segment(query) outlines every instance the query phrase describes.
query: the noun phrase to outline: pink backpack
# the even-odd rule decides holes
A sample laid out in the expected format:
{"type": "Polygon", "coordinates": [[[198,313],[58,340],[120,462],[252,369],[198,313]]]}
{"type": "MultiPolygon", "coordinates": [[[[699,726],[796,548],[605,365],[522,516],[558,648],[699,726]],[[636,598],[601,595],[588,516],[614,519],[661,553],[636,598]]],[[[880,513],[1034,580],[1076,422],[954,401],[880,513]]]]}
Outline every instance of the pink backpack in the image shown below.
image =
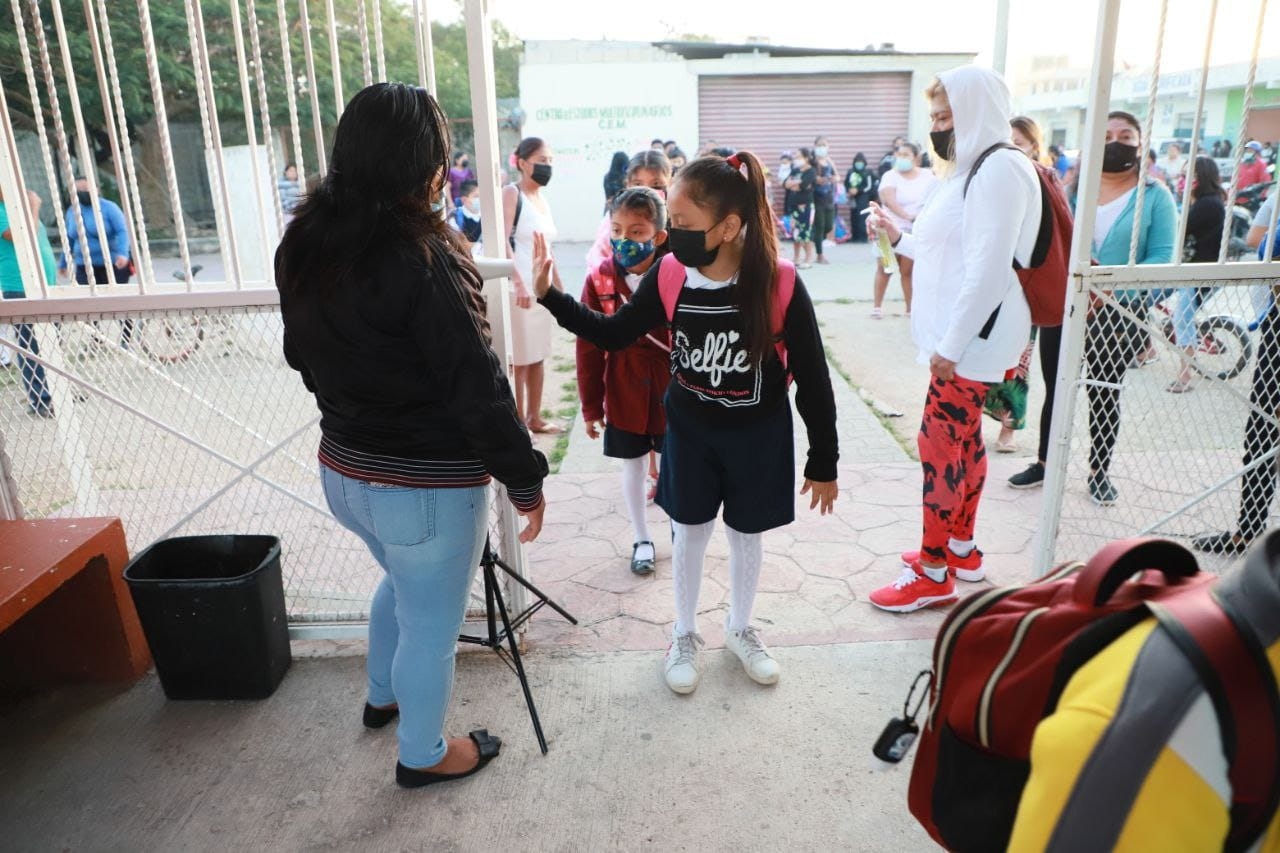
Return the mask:
{"type": "MultiPolygon", "coordinates": [[[[776,339],[774,348],[785,371],[788,366],[787,350],[782,337],[784,330],[786,313],[795,291],[796,271],[792,262],[779,258],[777,263],[778,271],[772,320],[773,333],[776,339]]],[[[685,269],[672,253],[660,259],[658,285],[668,324],[674,319],[677,303],[686,279],[685,269]]],[[[791,381],[789,370],[786,378],[791,381]]]]}

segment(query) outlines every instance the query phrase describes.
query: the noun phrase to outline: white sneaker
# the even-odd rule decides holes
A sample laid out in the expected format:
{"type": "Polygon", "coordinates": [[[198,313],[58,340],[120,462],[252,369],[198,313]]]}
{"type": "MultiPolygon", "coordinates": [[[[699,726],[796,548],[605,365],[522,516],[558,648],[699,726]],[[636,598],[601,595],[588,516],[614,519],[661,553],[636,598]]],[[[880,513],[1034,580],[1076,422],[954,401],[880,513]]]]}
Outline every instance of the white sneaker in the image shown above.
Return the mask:
{"type": "Polygon", "coordinates": [[[780,676],[780,667],[772,657],[759,635],[757,627],[749,626],[741,631],[726,631],[726,645],[742,662],[745,670],[751,679],[758,683],[768,685],[776,683],[780,676]]]}
{"type": "Polygon", "coordinates": [[[665,656],[664,664],[665,678],[668,687],[677,694],[689,694],[695,690],[700,680],[700,674],[697,663],[698,650],[705,644],[701,636],[694,632],[674,635],[665,656]]]}

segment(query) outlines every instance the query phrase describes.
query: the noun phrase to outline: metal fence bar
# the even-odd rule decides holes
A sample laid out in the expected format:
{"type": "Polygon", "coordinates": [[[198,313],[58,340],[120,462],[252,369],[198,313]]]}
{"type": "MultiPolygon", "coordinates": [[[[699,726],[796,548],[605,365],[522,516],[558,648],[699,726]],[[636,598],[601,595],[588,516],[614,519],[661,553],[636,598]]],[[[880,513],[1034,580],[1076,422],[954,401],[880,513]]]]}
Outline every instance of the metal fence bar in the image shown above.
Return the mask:
{"type": "MultiPolygon", "coordinates": [[[[1210,10],[1208,18],[1201,72],[1187,168],[1188,172],[1184,185],[1181,212],[1179,216],[1175,247],[1184,245],[1190,208],[1195,166],[1199,154],[1204,108],[1213,41],[1215,34],[1218,0],[1210,0],[1210,10]]],[[[1177,254],[1176,261],[1181,262],[1181,254],[1177,254]]],[[[1220,255],[1220,262],[1225,258],[1220,255]]]]}
{"type": "Polygon", "coordinates": [[[242,278],[226,183],[222,168],[222,154],[220,136],[213,86],[207,56],[207,46],[204,42],[199,0],[187,0],[184,4],[190,42],[193,67],[196,78],[197,97],[204,137],[206,161],[210,164],[210,172],[215,198],[214,208],[216,230],[220,238],[219,246],[228,280],[238,289],[242,278]],[[207,154],[212,151],[215,155],[212,159],[207,154]]]}
{"type": "Polygon", "coordinates": [[[365,0],[357,0],[356,8],[357,12],[357,25],[361,54],[361,63],[364,85],[368,86],[373,84],[373,75],[370,50],[368,18],[365,0]]]}
{"type": "Polygon", "coordinates": [[[125,217],[131,238],[145,229],[145,223],[141,223],[135,219],[128,182],[124,173],[123,162],[120,140],[117,136],[109,85],[104,64],[102,44],[92,0],[83,0],[83,7],[95,69],[98,80],[99,92],[108,142],[111,150],[116,182],[120,197],[119,205],[125,217]]]}
{"type": "Polygon", "coordinates": [[[308,84],[312,109],[312,118],[318,165],[318,175],[323,176],[327,171],[327,157],[324,138],[318,83],[315,66],[308,9],[308,0],[299,0],[300,24],[303,40],[303,46],[308,78],[308,84]]]}
{"type": "Polygon", "coordinates": [[[1091,248],[1101,174],[1102,142],[1105,138],[1114,70],[1120,0],[1100,0],[1085,128],[1079,172],[1079,187],[1070,263],[1072,287],[1069,306],[1064,317],[1055,399],[1045,476],[1044,493],[1034,567],[1036,576],[1045,576],[1053,566],[1060,525],[1077,397],[1075,389],[1084,353],[1085,333],[1090,302],[1090,290],[1084,275],[1091,267],[1091,248]]]}
{"type": "Polygon", "coordinates": [[[159,136],[167,186],[181,261],[187,290],[191,289],[193,279],[192,264],[188,247],[185,214],[182,207],[171,138],[168,129],[168,116],[159,71],[155,41],[148,0],[137,0],[140,27],[148,76],[156,118],[162,131],[159,136]]]}
{"type": "MultiPolygon", "coordinates": [[[[74,194],[75,175],[67,143],[68,136],[65,127],[46,36],[38,0],[28,0],[32,21],[32,28],[35,33],[47,95],[49,100],[60,164],[64,173],[65,186],[74,194]]],[[[87,233],[81,208],[78,203],[72,203],[73,218],[80,236],[87,233]]],[[[92,271],[92,262],[87,240],[81,240],[82,259],[87,270],[92,271]]],[[[91,294],[96,294],[96,284],[91,274],[88,285],[91,294]]],[[[69,254],[69,242],[64,247],[64,253],[69,254]]],[[[40,116],[36,116],[38,123],[44,119],[40,116]]],[[[74,259],[69,259],[70,264],[74,264],[74,259]]]]}
{"type": "MultiPolygon", "coordinates": [[[[11,5],[23,68],[35,117],[37,136],[43,160],[42,166],[47,182],[61,246],[70,246],[65,226],[65,218],[59,208],[62,194],[58,187],[53,154],[49,144],[41,97],[31,57],[24,14],[21,0],[12,0],[11,5]]],[[[47,296],[47,288],[42,276],[40,282],[41,297],[47,296]]]]}
{"type": "MultiPolygon", "coordinates": [[[[1242,114],[1246,119],[1252,108],[1260,47],[1268,0],[1260,0],[1257,24],[1250,56],[1249,66],[1243,98],[1242,114]]],[[[1226,210],[1231,211],[1235,204],[1239,187],[1239,173],[1245,145],[1247,141],[1247,122],[1242,120],[1235,149],[1233,168],[1226,203],[1226,210]]],[[[1224,240],[1220,248],[1219,261],[1225,261],[1227,252],[1227,241],[1224,240]]]]}
{"type": "MultiPolygon", "coordinates": [[[[282,176],[275,158],[275,141],[271,122],[260,34],[255,0],[246,0],[246,8],[249,25],[250,44],[253,55],[254,75],[256,84],[265,151],[267,159],[269,176],[268,187],[273,203],[273,211],[277,234],[282,234],[284,229],[284,217],[277,176],[282,176]]],[[[268,256],[266,269],[271,270],[273,260],[268,256]]],[[[271,251],[271,243],[265,242],[264,247],[269,254],[271,251]]],[[[264,213],[262,217],[264,233],[266,232],[266,217],[264,213]]],[[[290,83],[285,87],[288,92],[290,83]]]]}
{"type": "Polygon", "coordinates": [[[437,93],[437,87],[433,53],[433,41],[427,11],[426,0],[413,0],[413,12],[419,81],[419,85],[427,89],[434,98],[437,93]]]}
{"type": "Polygon", "coordinates": [[[333,0],[326,0],[327,28],[334,86],[335,108],[335,115],[341,115],[345,105],[341,72],[341,59],[338,40],[337,23],[333,0]]]}
{"type": "Polygon", "coordinates": [[[281,59],[284,70],[286,85],[284,86],[290,121],[290,130],[294,161],[301,186],[305,187],[307,174],[304,164],[296,90],[297,80],[293,63],[289,28],[285,6],[285,0],[276,0],[275,4],[276,8],[281,45],[281,59]]]}
{"type": "Polygon", "coordinates": [[[373,8],[375,54],[377,65],[377,81],[387,81],[386,56],[382,23],[382,11],[381,0],[372,0],[373,8]]]}
{"type": "MultiPolygon", "coordinates": [[[[138,266],[140,292],[145,293],[154,285],[154,269],[134,157],[131,145],[112,33],[105,0],[97,0],[102,32],[101,50],[106,60],[111,94],[114,104],[114,114],[118,124],[118,131],[111,135],[118,164],[123,157],[124,174],[129,190],[128,197],[133,201],[133,236],[138,248],[141,262],[138,266]]],[[[102,95],[105,104],[107,95],[105,86],[102,95]]]]}
{"type": "Polygon", "coordinates": [[[1156,39],[1155,54],[1149,87],[1146,122],[1143,130],[1138,153],[1139,159],[1139,177],[1134,199],[1134,213],[1129,245],[1128,266],[1132,268],[1137,264],[1137,252],[1144,210],[1144,203],[1149,167],[1149,159],[1148,154],[1154,126],[1159,88],[1160,71],[1168,16],[1168,0],[1161,0],[1161,7],[1156,39]]]}
{"type": "MultiPolygon", "coordinates": [[[[266,211],[261,210],[261,201],[264,197],[258,153],[259,147],[249,76],[246,72],[247,63],[240,9],[240,0],[232,0],[230,5],[234,47],[240,72],[239,77],[243,112],[250,163],[250,171],[255,200],[256,213],[264,274],[269,282],[273,255],[273,236],[270,231],[266,211]]],[[[272,178],[269,191],[271,197],[275,198],[274,159],[269,138],[266,143],[272,178]]],[[[262,105],[265,119],[266,105],[264,97],[262,105]]],[[[257,66],[260,72],[261,61],[259,56],[257,66]]],[[[256,14],[252,25],[256,28],[256,14]]]]}

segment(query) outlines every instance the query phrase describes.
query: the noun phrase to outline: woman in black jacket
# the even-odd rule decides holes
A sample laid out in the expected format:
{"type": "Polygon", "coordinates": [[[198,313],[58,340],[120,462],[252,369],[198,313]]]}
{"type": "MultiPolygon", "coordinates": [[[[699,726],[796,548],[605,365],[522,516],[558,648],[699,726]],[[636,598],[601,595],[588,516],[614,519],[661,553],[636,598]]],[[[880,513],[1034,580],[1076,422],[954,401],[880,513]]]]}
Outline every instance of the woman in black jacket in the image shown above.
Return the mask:
{"type": "Polygon", "coordinates": [[[379,729],[399,714],[397,783],[409,788],[473,774],[497,754],[501,741],[479,729],[466,738],[443,738],[442,728],[452,686],[455,646],[487,528],[489,477],[502,481],[516,510],[529,519],[520,541],[530,542],[541,529],[544,506],[541,489],[547,466],[517,416],[510,387],[492,345],[481,296],[481,278],[457,235],[433,206],[446,179],[450,143],[445,116],[424,89],[382,82],[362,90],[350,101],[339,122],[327,176],[299,207],[276,254],[276,277],[284,326],[284,356],[315,396],[321,413],[319,458],[325,498],[336,519],[363,540],[385,573],[370,610],[366,726],[379,729]]]}

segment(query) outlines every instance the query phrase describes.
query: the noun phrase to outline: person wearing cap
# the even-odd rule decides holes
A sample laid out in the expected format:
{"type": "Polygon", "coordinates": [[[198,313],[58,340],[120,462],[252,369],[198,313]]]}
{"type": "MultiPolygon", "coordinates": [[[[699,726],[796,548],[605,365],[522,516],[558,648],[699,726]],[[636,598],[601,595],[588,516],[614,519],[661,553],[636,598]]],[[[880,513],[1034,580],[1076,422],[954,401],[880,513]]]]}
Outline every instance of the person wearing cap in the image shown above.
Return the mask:
{"type": "Polygon", "coordinates": [[[1239,168],[1238,189],[1243,190],[1253,185],[1270,181],[1271,177],[1266,163],[1261,155],[1262,145],[1254,139],[1246,144],[1242,162],[1239,168]]]}

